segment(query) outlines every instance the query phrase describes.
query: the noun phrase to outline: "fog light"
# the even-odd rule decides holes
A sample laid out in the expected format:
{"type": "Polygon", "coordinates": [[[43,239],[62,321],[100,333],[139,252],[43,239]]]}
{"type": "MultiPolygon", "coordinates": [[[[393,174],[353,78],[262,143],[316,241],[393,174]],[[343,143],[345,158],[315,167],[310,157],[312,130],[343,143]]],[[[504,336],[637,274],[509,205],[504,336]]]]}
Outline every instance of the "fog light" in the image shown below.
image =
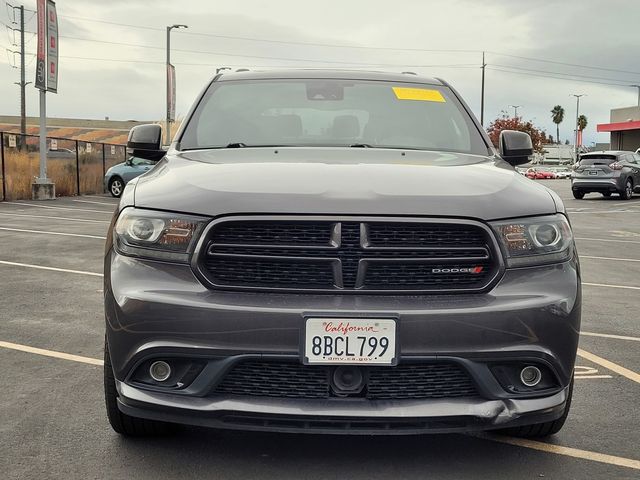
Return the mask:
{"type": "Polygon", "coordinates": [[[164,382],[169,378],[171,374],[171,370],[170,366],[167,362],[161,361],[156,361],[151,364],[149,369],[149,373],[152,379],[158,382],[164,382]]]}
{"type": "Polygon", "coordinates": [[[526,366],[521,370],[520,375],[520,380],[524,385],[529,387],[533,387],[539,384],[542,378],[542,375],[540,369],[534,366],[526,366]]]}

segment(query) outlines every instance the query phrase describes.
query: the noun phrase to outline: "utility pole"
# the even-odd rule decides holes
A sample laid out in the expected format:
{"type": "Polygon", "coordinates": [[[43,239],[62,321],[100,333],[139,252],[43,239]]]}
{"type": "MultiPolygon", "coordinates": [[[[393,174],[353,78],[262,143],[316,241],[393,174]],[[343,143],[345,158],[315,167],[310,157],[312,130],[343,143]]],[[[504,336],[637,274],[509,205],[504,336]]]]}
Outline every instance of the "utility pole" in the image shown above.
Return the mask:
{"type": "Polygon", "coordinates": [[[514,117],[517,118],[518,118],[517,112],[518,108],[523,107],[520,105],[510,105],[508,106],[514,108],[514,117]]]}
{"type": "Polygon", "coordinates": [[[485,60],[485,53],[483,50],[482,55],[482,69],[481,92],[481,125],[484,126],[484,109],[485,89],[485,69],[486,65],[485,60]]]}
{"type": "Polygon", "coordinates": [[[24,142],[25,142],[26,126],[26,100],[25,89],[26,85],[25,76],[25,32],[24,9],[24,4],[19,7],[20,11],[21,54],[21,78],[20,82],[21,96],[21,125],[20,129],[21,133],[21,149],[24,142]]]}
{"type": "MultiPolygon", "coordinates": [[[[21,58],[20,67],[20,82],[16,82],[14,83],[20,86],[21,98],[21,116],[20,131],[21,135],[19,148],[22,148],[25,141],[26,127],[26,93],[25,88],[30,82],[26,82],[25,65],[26,52],[25,51],[25,9],[23,5],[19,6],[19,7],[8,4],[7,5],[15,11],[20,10],[20,52],[19,54],[21,58]]],[[[18,29],[7,27],[15,32],[18,29]]],[[[15,20],[15,12],[13,23],[17,23],[15,20]]],[[[14,45],[15,43],[15,36],[14,38],[14,45]]]]}
{"type": "Polygon", "coordinates": [[[640,85],[631,85],[629,86],[634,87],[638,89],[638,105],[640,108],[640,85]]]}
{"type": "Polygon", "coordinates": [[[575,160],[573,161],[577,161],[578,157],[578,133],[579,127],[578,123],[579,115],[579,107],[580,97],[587,95],[585,94],[570,94],[575,97],[576,97],[576,111],[575,132],[575,160]]]}

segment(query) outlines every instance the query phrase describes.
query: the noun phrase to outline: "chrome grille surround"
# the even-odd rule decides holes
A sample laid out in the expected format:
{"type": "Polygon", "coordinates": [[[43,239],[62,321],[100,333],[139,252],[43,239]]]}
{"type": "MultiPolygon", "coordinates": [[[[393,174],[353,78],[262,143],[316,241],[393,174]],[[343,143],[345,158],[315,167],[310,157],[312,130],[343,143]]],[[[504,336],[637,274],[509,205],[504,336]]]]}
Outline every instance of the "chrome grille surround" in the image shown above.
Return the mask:
{"type": "Polygon", "coordinates": [[[466,219],[410,217],[252,215],[220,217],[209,223],[199,239],[191,263],[194,272],[208,288],[230,290],[362,294],[477,293],[488,291],[504,273],[503,255],[491,229],[482,222],[466,219]],[[270,231],[267,225],[273,225],[278,233],[283,225],[296,226],[298,233],[283,232],[287,243],[278,243],[278,234],[263,241],[250,231],[270,231]],[[466,268],[482,265],[482,275],[446,273],[447,269],[466,268]],[[312,233],[305,238],[305,224],[312,233]],[[442,273],[435,275],[428,272],[439,269],[442,273]],[[318,238],[323,227],[325,235],[318,238]]]}

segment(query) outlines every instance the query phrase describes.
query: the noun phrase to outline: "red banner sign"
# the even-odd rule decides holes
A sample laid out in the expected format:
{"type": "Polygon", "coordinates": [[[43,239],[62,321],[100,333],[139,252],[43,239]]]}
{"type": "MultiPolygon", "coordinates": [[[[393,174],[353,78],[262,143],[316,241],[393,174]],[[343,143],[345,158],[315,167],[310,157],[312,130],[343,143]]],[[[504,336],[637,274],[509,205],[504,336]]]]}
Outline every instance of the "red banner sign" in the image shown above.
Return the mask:
{"type": "Polygon", "coordinates": [[[58,73],[58,28],[56,8],[54,1],[48,0],[47,3],[47,84],[47,90],[54,93],[57,93],[58,73]]]}
{"type": "Polygon", "coordinates": [[[46,0],[37,0],[37,44],[36,67],[35,87],[42,90],[46,90],[46,80],[47,76],[46,59],[47,30],[46,11],[46,0]]]}

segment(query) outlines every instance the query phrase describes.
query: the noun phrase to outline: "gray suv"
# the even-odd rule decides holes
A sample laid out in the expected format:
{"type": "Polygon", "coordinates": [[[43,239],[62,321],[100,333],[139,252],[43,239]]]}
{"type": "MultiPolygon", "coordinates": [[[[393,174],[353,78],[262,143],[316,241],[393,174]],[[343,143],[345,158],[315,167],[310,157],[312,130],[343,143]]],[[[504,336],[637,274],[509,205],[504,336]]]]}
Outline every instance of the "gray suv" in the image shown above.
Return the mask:
{"type": "Polygon", "coordinates": [[[445,81],[406,74],[306,70],[234,73],[216,76],[199,96],[168,151],[162,152],[158,125],[135,126],[127,143],[134,157],[161,159],[152,170],[126,184],[106,243],[104,286],[106,325],[104,377],[107,413],[112,427],[123,435],[164,433],[177,423],[232,429],[355,434],[397,434],[498,429],[522,436],[546,436],[561,429],[569,412],[581,311],[580,271],[572,231],[562,201],[554,192],[519,175],[513,166],[527,162],[532,152],[531,140],[524,132],[502,131],[498,152],[459,95],[445,81]]]}
{"type": "Polygon", "coordinates": [[[610,197],[612,193],[618,193],[623,200],[629,200],[633,195],[634,191],[640,192],[640,155],[629,151],[602,151],[582,154],[575,166],[575,172],[572,178],[572,190],[574,198],[582,199],[586,193],[597,192],[606,197],[610,197]]]}

